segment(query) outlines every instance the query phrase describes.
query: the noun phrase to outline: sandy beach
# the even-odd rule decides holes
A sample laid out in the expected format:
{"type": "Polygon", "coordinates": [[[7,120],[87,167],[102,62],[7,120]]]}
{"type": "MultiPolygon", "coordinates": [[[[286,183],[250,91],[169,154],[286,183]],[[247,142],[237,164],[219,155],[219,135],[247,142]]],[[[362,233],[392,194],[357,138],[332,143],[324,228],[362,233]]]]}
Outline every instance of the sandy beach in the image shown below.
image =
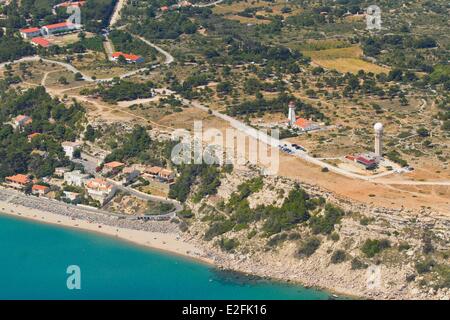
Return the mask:
{"type": "Polygon", "coordinates": [[[66,227],[100,233],[106,235],[117,238],[154,249],[164,251],[197,260],[205,263],[212,264],[212,260],[206,257],[203,251],[192,244],[184,242],[177,233],[169,233],[153,232],[123,228],[101,224],[57,214],[51,213],[14,204],[9,203],[4,201],[0,201],[0,214],[42,222],[66,227]]]}

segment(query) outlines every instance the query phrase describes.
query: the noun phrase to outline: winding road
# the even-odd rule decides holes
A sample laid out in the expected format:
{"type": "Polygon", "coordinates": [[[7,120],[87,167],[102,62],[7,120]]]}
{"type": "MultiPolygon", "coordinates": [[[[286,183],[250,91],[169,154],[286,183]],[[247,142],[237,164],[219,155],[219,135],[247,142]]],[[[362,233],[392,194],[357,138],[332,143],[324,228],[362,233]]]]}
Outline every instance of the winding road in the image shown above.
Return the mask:
{"type": "MultiPolygon", "coordinates": [[[[307,162],[329,170],[334,173],[354,179],[389,185],[426,185],[445,186],[450,185],[450,181],[420,181],[398,180],[375,180],[395,173],[394,171],[386,172],[371,176],[364,176],[332,165],[320,159],[311,156],[303,151],[297,150],[292,156],[297,157],[307,162]]],[[[257,140],[275,148],[286,143],[267,135],[267,134],[261,131],[251,127],[240,121],[229,116],[213,110],[195,101],[180,98],[184,104],[194,107],[203,111],[209,112],[216,117],[221,119],[229,123],[234,128],[257,140]]],[[[0,64],[0,69],[7,64],[41,60],[50,63],[54,63],[59,65],[74,73],[80,73],[86,82],[103,82],[112,81],[114,78],[104,79],[92,79],[92,77],[85,75],[73,66],[67,63],[43,58],[36,56],[22,58],[14,61],[0,64]]],[[[168,65],[174,62],[174,58],[171,54],[155,44],[140,36],[132,34],[139,39],[155,49],[165,57],[163,64],[168,65]]],[[[150,68],[143,68],[122,74],[119,78],[126,78],[150,68]]],[[[115,11],[111,20],[111,25],[117,21],[120,16],[119,12],[122,6],[117,5],[115,11]]],[[[215,5],[222,2],[221,0],[215,2],[203,5],[195,5],[199,7],[205,7],[215,5]]],[[[157,68],[161,64],[156,64],[151,67],[152,69],[157,68]]],[[[80,96],[72,96],[76,98],[80,98],[80,96]]],[[[426,102],[424,99],[424,106],[426,106],[426,102]]],[[[86,101],[88,99],[81,99],[86,101]]]]}

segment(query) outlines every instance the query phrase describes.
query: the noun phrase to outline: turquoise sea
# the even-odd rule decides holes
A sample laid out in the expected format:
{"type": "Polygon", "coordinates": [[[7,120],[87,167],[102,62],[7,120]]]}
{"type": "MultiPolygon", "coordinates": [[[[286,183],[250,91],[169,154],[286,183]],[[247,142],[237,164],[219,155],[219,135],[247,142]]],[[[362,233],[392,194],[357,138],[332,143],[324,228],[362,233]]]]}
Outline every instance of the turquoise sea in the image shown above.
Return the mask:
{"type": "Polygon", "coordinates": [[[170,255],[97,234],[9,217],[0,216],[0,299],[329,299],[328,293],[292,285],[251,278],[235,273],[220,271],[210,266],[177,256],[170,255]],[[66,283],[69,276],[66,272],[69,265],[78,265],[81,271],[81,290],[68,290],[66,283]]]}

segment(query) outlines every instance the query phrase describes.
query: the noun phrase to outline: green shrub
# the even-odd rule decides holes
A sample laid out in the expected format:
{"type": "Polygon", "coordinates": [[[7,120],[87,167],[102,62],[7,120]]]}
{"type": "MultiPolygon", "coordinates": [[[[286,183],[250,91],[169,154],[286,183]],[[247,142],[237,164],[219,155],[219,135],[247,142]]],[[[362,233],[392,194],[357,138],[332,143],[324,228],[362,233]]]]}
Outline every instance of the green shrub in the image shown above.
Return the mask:
{"type": "Polygon", "coordinates": [[[213,223],[206,232],[204,238],[205,240],[209,241],[213,239],[213,238],[217,236],[225,233],[232,230],[235,225],[234,221],[229,220],[225,220],[223,221],[218,221],[213,223]]]}
{"type": "Polygon", "coordinates": [[[307,241],[302,242],[297,252],[297,255],[302,258],[303,257],[308,257],[315,253],[315,252],[320,246],[321,242],[319,238],[315,237],[312,237],[306,240],[307,241]]]}
{"type": "Polygon", "coordinates": [[[331,263],[336,264],[344,262],[346,260],[347,256],[345,252],[346,251],[341,250],[337,250],[332,254],[331,259],[331,263]]]}
{"type": "Polygon", "coordinates": [[[361,249],[361,250],[366,256],[370,258],[375,256],[377,254],[386,249],[390,247],[390,243],[388,239],[377,240],[367,239],[363,245],[361,249]]]}
{"type": "Polygon", "coordinates": [[[323,216],[314,216],[310,218],[310,222],[309,224],[311,229],[314,234],[330,234],[334,230],[334,226],[339,223],[341,219],[344,215],[344,211],[341,209],[330,204],[327,204],[325,208],[325,212],[323,216]]]}
{"type": "Polygon", "coordinates": [[[194,213],[190,210],[188,209],[184,209],[180,211],[177,214],[178,217],[185,219],[189,219],[193,217],[194,217],[194,213]]]}
{"type": "Polygon", "coordinates": [[[340,238],[339,234],[337,232],[333,232],[330,237],[332,241],[337,242],[340,238]]]}
{"type": "Polygon", "coordinates": [[[239,246],[239,241],[235,239],[221,238],[218,242],[219,245],[222,250],[228,252],[233,250],[239,246]]]}
{"type": "Polygon", "coordinates": [[[428,260],[420,261],[416,262],[415,267],[416,271],[420,274],[429,273],[436,264],[436,262],[435,261],[431,259],[426,259],[428,260]]]}
{"type": "Polygon", "coordinates": [[[351,264],[351,269],[354,270],[366,269],[368,266],[367,264],[363,262],[359,259],[355,257],[355,258],[352,259],[351,264]]]}

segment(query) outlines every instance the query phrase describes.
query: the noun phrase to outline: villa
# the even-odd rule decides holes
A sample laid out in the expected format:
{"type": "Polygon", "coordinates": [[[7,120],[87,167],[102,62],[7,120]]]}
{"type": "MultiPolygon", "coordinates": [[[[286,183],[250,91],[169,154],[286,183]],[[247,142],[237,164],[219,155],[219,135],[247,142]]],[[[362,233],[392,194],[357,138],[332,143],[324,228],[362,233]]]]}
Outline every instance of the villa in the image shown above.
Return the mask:
{"type": "Polygon", "coordinates": [[[78,142],[76,142],[66,141],[61,144],[65,153],[68,158],[72,160],[74,158],[74,154],[77,149],[78,151],[82,143],[78,142]]]}
{"type": "Polygon", "coordinates": [[[63,191],[64,196],[63,194],[62,198],[63,200],[67,200],[71,202],[72,203],[77,203],[81,200],[81,196],[80,193],[65,191],[63,191]]]}
{"type": "Polygon", "coordinates": [[[50,191],[50,188],[46,186],[42,185],[36,184],[32,186],[32,194],[42,196],[46,194],[50,191]]]}
{"type": "Polygon", "coordinates": [[[13,121],[13,127],[16,128],[22,129],[23,128],[27,125],[31,124],[32,122],[32,118],[28,116],[24,115],[18,115],[13,121]]]}
{"type": "Polygon", "coordinates": [[[16,174],[18,175],[10,176],[5,178],[6,184],[6,185],[15,189],[22,190],[23,190],[32,183],[31,179],[26,175],[20,174],[16,174]]]}
{"type": "Polygon", "coordinates": [[[64,182],[68,184],[68,185],[72,185],[80,187],[82,187],[89,178],[91,176],[88,174],[81,173],[81,171],[79,170],[75,170],[73,171],[64,173],[64,182]]]}
{"type": "Polygon", "coordinates": [[[127,167],[122,170],[121,179],[121,183],[125,185],[126,184],[128,184],[132,182],[137,178],[139,177],[140,173],[140,171],[132,167],[127,167]]]}
{"type": "Polygon", "coordinates": [[[86,184],[86,189],[89,195],[95,200],[99,201],[102,206],[106,204],[110,200],[113,198],[116,192],[116,186],[109,182],[103,179],[95,178],[96,179],[89,180],[86,184]]]}
{"type": "Polygon", "coordinates": [[[140,56],[132,54],[127,54],[120,52],[113,52],[111,60],[114,61],[118,61],[119,57],[121,56],[129,63],[143,63],[144,61],[144,59],[140,56]]]}
{"type": "Polygon", "coordinates": [[[116,174],[120,172],[125,166],[125,164],[117,161],[114,161],[104,164],[102,171],[103,174],[116,174]]]}
{"type": "Polygon", "coordinates": [[[70,169],[65,167],[57,167],[59,168],[55,168],[55,170],[54,175],[58,177],[63,177],[66,172],[70,172],[70,169]]]}
{"type": "Polygon", "coordinates": [[[39,133],[33,133],[31,134],[30,134],[26,137],[28,138],[28,142],[30,142],[36,137],[42,135],[39,133]]]}

